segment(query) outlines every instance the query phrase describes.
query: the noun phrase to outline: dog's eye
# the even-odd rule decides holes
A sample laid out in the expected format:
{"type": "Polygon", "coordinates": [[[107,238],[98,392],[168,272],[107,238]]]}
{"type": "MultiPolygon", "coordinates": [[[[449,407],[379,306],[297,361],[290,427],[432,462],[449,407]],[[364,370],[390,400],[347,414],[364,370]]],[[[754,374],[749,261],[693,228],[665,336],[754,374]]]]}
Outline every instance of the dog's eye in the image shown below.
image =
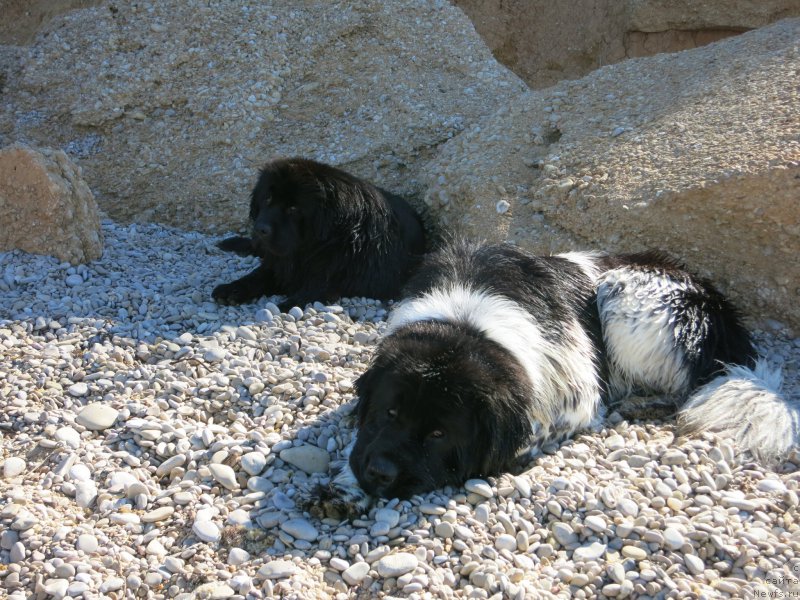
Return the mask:
{"type": "Polygon", "coordinates": [[[437,429],[429,433],[428,437],[431,438],[436,439],[440,439],[444,437],[445,436],[445,432],[443,430],[437,429]]]}
{"type": "Polygon", "coordinates": [[[398,412],[396,409],[392,408],[387,410],[387,414],[390,419],[395,419],[397,416],[398,412]]]}

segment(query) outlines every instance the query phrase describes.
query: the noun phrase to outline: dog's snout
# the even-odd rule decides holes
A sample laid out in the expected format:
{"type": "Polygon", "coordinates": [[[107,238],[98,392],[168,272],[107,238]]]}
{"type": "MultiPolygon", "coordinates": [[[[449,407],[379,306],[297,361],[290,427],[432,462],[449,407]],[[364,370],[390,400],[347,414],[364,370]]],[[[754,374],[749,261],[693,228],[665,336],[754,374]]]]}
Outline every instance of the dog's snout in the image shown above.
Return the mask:
{"type": "Polygon", "coordinates": [[[268,222],[260,221],[255,222],[255,229],[257,233],[265,237],[271,236],[272,232],[272,226],[268,222]]]}
{"type": "Polygon", "coordinates": [[[367,467],[366,474],[366,478],[369,484],[376,487],[383,488],[389,487],[396,480],[399,473],[399,469],[395,463],[385,456],[379,455],[371,458],[367,467]]]}

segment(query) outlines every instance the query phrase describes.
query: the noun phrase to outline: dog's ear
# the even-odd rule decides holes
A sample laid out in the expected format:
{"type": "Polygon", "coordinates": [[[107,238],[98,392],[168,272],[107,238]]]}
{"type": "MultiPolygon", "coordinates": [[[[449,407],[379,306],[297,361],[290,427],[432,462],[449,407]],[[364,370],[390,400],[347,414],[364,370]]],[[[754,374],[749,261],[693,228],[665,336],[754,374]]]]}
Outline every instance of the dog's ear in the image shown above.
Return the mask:
{"type": "Polygon", "coordinates": [[[267,198],[271,196],[272,192],[272,177],[270,172],[265,168],[260,171],[259,178],[251,193],[249,216],[250,221],[255,221],[261,208],[266,202],[267,198]]]}
{"type": "Polygon", "coordinates": [[[370,396],[374,387],[375,373],[375,368],[371,367],[359,377],[355,382],[355,389],[358,397],[357,412],[359,427],[363,425],[367,414],[370,396]]]}
{"type": "Polygon", "coordinates": [[[486,390],[485,397],[484,410],[476,410],[472,412],[478,432],[475,438],[475,450],[480,449],[482,459],[481,472],[488,475],[508,469],[521,449],[527,444],[530,436],[530,427],[529,418],[521,408],[522,404],[515,398],[510,390],[497,389],[492,391],[486,390]]]}

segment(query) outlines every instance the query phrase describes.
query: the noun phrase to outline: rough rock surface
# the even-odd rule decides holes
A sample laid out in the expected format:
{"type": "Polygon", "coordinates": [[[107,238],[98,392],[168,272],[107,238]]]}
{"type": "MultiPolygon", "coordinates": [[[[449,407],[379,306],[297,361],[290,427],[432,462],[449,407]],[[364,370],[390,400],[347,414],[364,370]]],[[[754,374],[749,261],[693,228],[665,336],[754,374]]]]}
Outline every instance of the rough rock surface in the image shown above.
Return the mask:
{"type": "Polygon", "coordinates": [[[800,93],[795,75],[800,67],[800,20],[793,19],[691,51],[633,60],[603,68],[580,80],[565,82],[546,90],[526,93],[482,123],[447,143],[428,169],[426,201],[446,224],[471,236],[514,240],[535,251],[544,252],[587,247],[628,251],[657,246],[685,260],[691,268],[711,278],[749,312],[777,317],[799,326],[800,236],[797,201],[800,196],[800,93]]]}
{"type": "Polygon", "coordinates": [[[534,88],[546,87],[564,79],[578,78],[601,66],[618,62],[627,58],[645,56],[694,48],[748,30],[764,26],[782,18],[800,16],[800,5],[794,0],[769,0],[761,2],[712,0],[668,2],[661,0],[579,0],[567,3],[539,0],[453,0],[469,16],[497,59],[515,72],[534,88]]]}
{"type": "Polygon", "coordinates": [[[37,150],[21,144],[15,144],[0,150],[0,250],[20,249],[34,253],[51,255],[74,264],[85,262],[102,256],[103,239],[95,200],[78,167],[62,152],[44,148],[37,150]]]}
{"type": "Polygon", "coordinates": [[[79,160],[102,208],[117,221],[145,220],[220,232],[240,227],[246,219],[248,195],[259,166],[276,155],[303,155],[334,164],[402,193],[419,193],[419,168],[437,146],[521,92],[525,84],[495,61],[463,12],[444,1],[406,0],[388,3],[379,0],[235,3],[171,0],[153,3],[106,3],[55,17],[15,66],[7,67],[3,110],[0,114],[0,143],[23,141],[60,147],[79,160]]]}
{"type": "Polygon", "coordinates": [[[32,42],[36,34],[42,26],[54,17],[67,11],[74,9],[97,4],[98,0],[0,0],[0,13],[4,18],[0,20],[0,44],[23,45],[32,42]]]}

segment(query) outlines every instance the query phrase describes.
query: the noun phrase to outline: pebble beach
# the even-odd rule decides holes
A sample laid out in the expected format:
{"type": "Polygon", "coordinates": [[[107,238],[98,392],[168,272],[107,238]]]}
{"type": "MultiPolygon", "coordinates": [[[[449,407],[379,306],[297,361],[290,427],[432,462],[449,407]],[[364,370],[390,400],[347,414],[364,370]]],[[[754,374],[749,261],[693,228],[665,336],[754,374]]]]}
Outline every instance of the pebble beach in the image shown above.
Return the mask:
{"type": "MultiPolygon", "coordinates": [[[[546,449],[523,470],[403,500],[382,500],[353,520],[320,519],[309,512],[310,491],[329,480],[329,467],[353,438],[354,383],[369,362],[392,306],[359,297],[280,312],[271,298],[235,308],[212,303],[210,290],[255,268],[256,261],[218,251],[215,237],[149,225],[124,225],[104,221],[104,257],[81,267],[17,251],[0,253],[0,597],[113,599],[410,598],[723,598],[800,597],[800,453],[771,469],[742,459],[728,441],[709,435],[681,439],[670,421],[636,421],[611,412],[603,428],[546,449]]],[[[777,321],[750,324],[766,360],[783,368],[786,394],[795,397],[800,389],[800,341],[777,321]]]]}

